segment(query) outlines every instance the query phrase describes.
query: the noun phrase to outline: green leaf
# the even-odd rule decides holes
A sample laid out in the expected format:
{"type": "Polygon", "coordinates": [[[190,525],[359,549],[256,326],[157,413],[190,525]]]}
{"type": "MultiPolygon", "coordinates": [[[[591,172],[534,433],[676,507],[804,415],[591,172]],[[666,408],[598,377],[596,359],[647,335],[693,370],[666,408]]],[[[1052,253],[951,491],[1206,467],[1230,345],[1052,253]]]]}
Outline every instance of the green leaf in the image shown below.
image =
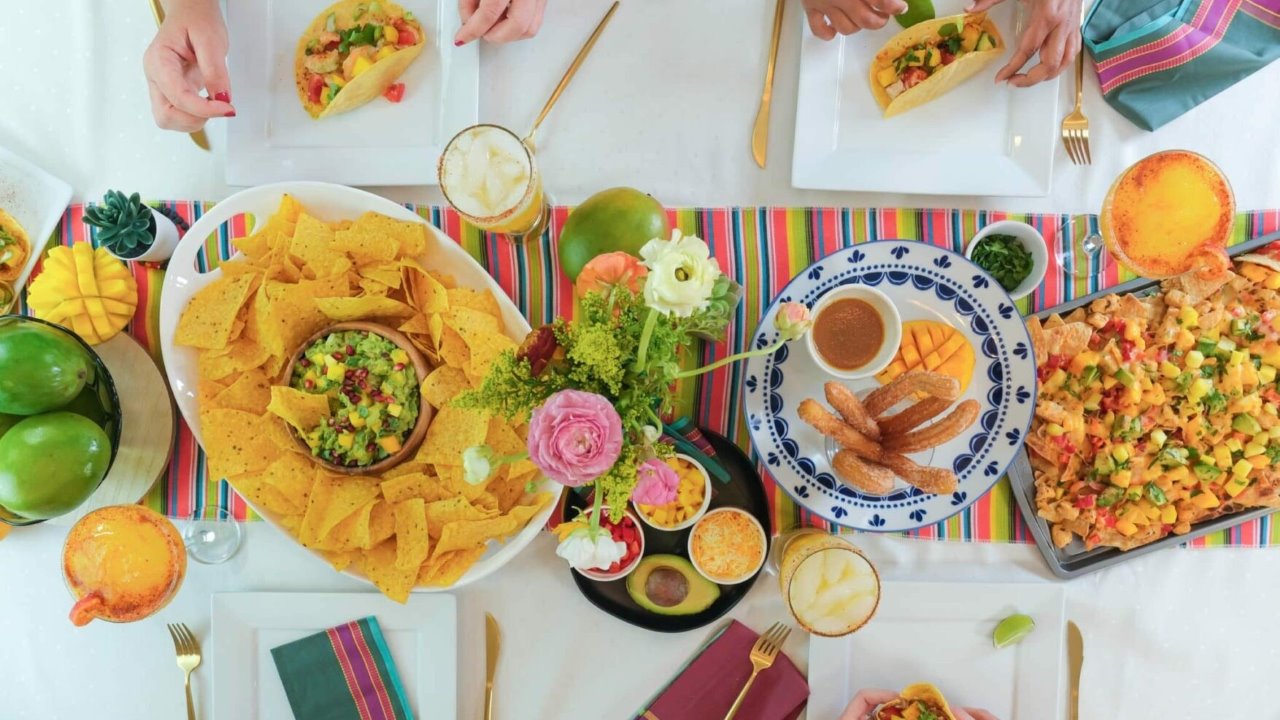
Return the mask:
{"type": "Polygon", "coordinates": [[[1145,489],[1148,499],[1157,506],[1161,506],[1167,504],[1168,500],[1163,490],[1152,482],[1146,484],[1145,489]]]}
{"type": "Polygon", "coordinates": [[[895,16],[895,19],[902,27],[907,28],[924,21],[934,19],[937,15],[931,0],[907,0],[908,10],[902,14],[895,16]]]}

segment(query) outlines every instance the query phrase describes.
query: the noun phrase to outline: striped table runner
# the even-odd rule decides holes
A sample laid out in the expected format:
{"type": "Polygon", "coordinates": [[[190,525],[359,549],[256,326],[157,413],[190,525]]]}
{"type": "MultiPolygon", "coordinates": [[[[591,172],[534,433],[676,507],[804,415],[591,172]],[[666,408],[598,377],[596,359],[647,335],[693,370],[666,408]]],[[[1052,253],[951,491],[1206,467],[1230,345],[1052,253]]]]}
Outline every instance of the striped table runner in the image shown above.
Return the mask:
{"type": "MultiPolygon", "coordinates": [[[[1038,229],[1050,244],[1051,267],[1044,286],[1019,304],[1024,313],[1049,307],[1129,278],[1113,268],[1103,277],[1080,281],[1053,261],[1055,251],[1070,240],[1058,232],[1069,216],[933,209],[759,208],[670,209],[672,225],[706,240],[725,272],[743,285],[744,295],[725,342],[700,348],[705,363],[744,348],[769,301],[791,278],[816,259],[854,243],[891,238],[922,240],[960,251],[964,241],[988,223],[1005,218],[1026,221],[1038,229]]],[[[519,244],[477,231],[446,207],[410,207],[458,242],[486,268],[535,327],[570,309],[572,288],[556,266],[555,242],[569,209],[555,208],[551,230],[539,243],[519,244]]],[[[222,507],[239,519],[253,519],[253,513],[223,479],[209,477],[203,453],[184,423],[176,439],[172,466],[148,498],[148,505],[175,518],[210,516],[222,507]]],[[[1002,480],[990,493],[951,519],[907,534],[914,537],[966,541],[1031,542],[1006,480],[1002,480]]],[[[750,450],[750,440],[741,413],[741,367],[725,367],[680,388],[680,411],[750,450]]],[[[159,361],[158,316],[163,270],[135,265],[141,306],[129,330],[159,361]]],[[[1189,543],[1195,546],[1280,546],[1280,525],[1266,518],[1189,543]]],[[[793,503],[760,466],[771,502],[774,526],[783,530],[800,525],[824,526],[823,522],[793,503]]],[[[1236,219],[1233,243],[1280,230],[1280,209],[1242,213],[1236,219]]],[[[80,205],[70,207],[52,241],[66,244],[91,238],[80,205]]],[[[225,226],[205,243],[210,266],[231,254],[230,239],[246,232],[243,225],[225,226]]],[[[192,223],[213,204],[181,201],[164,204],[192,223]]]]}

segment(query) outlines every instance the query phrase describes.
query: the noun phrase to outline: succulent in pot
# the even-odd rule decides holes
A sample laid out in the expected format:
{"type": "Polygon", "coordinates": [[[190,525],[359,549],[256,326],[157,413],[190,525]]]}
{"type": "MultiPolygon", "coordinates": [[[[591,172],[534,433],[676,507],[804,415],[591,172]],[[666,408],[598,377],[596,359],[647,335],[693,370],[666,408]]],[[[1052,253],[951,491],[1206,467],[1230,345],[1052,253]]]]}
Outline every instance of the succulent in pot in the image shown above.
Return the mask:
{"type": "Polygon", "coordinates": [[[100,245],[120,259],[157,262],[167,260],[172,254],[178,240],[178,229],[169,217],[141,201],[138,192],[128,196],[118,190],[108,190],[100,204],[86,208],[83,221],[95,228],[94,236],[100,245]]]}

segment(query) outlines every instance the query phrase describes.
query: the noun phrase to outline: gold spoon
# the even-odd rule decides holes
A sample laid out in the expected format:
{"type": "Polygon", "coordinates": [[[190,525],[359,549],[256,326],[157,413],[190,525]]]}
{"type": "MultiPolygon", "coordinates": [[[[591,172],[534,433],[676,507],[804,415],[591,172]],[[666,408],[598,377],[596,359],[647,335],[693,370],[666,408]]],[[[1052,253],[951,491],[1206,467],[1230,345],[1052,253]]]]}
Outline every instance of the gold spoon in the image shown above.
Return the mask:
{"type": "Polygon", "coordinates": [[[523,141],[530,151],[536,151],[536,147],[534,137],[539,127],[570,82],[592,49],[604,29],[620,5],[620,0],[616,0],[601,20],[573,60],[562,78],[549,97],[523,141]]]}

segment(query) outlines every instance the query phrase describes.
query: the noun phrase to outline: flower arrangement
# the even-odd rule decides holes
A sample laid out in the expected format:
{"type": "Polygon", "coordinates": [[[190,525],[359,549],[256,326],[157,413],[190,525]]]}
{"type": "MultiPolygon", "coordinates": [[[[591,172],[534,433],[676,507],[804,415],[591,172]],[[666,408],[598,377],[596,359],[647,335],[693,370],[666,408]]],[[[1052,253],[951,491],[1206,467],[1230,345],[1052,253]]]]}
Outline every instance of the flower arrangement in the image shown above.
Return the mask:
{"type": "Polygon", "coordinates": [[[607,506],[611,521],[618,522],[632,496],[647,504],[662,505],[674,500],[679,478],[664,461],[674,450],[660,441],[663,416],[671,411],[676,382],[754,355],[773,353],[782,343],[802,337],[811,324],[807,307],[789,302],[776,316],[782,339],[772,346],[727,357],[709,366],[682,371],[678,355],[698,337],[722,338],[739,295],[738,288],[721,270],[702,239],[675,231],[669,239],[654,238],[641,248],[638,258],[619,251],[601,255],[587,263],[574,286],[580,304],[575,318],[533,329],[518,350],[499,357],[482,386],[458,397],[455,404],[512,418],[528,417],[528,456],[498,458],[486,447],[469,448],[464,457],[468,482],[482,482],[497,464],[527,457],[550,479],[573,488],[592,486],[595,503],[585,516],[561,527],[561,556],[580,569],[606,567],[620,556],[617,543],[600,525],[601,509],[607,506]]]}

